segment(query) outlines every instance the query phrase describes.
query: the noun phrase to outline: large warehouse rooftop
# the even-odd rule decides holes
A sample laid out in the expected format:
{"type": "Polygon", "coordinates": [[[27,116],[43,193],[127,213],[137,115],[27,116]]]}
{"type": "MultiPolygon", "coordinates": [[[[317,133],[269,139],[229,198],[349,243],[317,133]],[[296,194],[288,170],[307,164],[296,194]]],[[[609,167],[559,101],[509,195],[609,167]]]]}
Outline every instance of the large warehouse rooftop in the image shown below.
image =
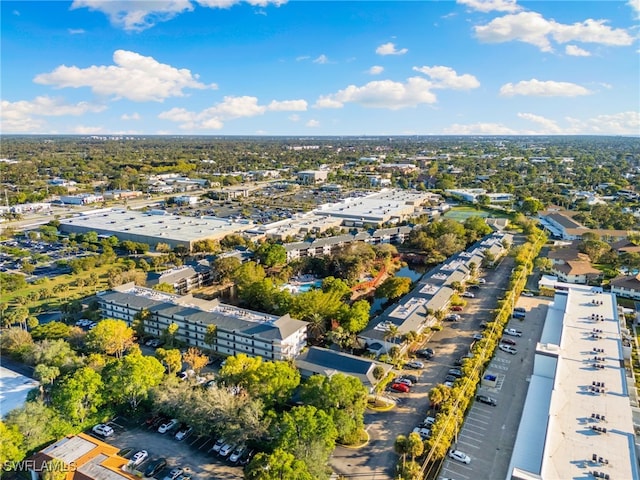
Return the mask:
{"type": "Polygon", "coordinates": [[[114,235],[122,241],[127,240],[149,244],[153,248],[158,243],[168,243],[172,248],[181,245],[191,249],[194,242],[209,239],[220,239],[229,234],[240,232],[252,228],[252,223],[248,221],[231,221],[227,219],[209,216],[197,217],[189,217],[167,214],[163,211],[140,212],[131,210],[109,209],[102,209],[95,211],[81,213],[73,217],[60,220],[60,227],[62,231],[72,233],[84,233],[90,231],[94,231],[101,235],[114,235]]]}
{"type": "Polygon", "coordinates": [[[433,194],[426,192],[416,192],[400,190],[386,190],[360,197],[352,197],[335,204],[326,204],[313,211],[317,215],[331,216],[345,219],[346,223],[350,222],[354,224],[362,223],[383,224],[388,222],[392,223],[400,221],[414,214],[417,208],[426,201],[433,198],[433,194]]]}

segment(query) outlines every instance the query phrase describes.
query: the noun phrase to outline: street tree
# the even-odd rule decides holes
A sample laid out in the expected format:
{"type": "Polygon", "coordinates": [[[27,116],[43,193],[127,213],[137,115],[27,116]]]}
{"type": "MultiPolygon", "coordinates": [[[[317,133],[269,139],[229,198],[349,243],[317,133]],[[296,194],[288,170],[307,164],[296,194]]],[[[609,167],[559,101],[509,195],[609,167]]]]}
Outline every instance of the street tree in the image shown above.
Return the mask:
{"type": "Polygon", "coordinates": [[[293,454],[289,453],[282,449],[278,448],[270,454],[263,452],[258,453],[246,468],[245,475],[246,480],[313,480],[314,478],[309,471],[305,462],[296,458],[293,454]]]}
{"type": "Polygon", "coordinates": [[[123,320],[110,319],[106,319],[99,322],[86,336],[86,345],[92,350],[101,352],[121,358],[125,351],[133,345],[134,341],[134,331],[123,320]]]}
{"type": "Polygon", "coordinates": [[[168,325],[166,329],[164,330],[163,335],[165,342],[169,347],[173,347],[175,342],[175,337],[179,329],[179,325],[173,321],[172,323],[168,325]]]}
{"type": "Polygon", "coordinates": [[[165,349],[160,347],[155,350],[155,356],[166,368],[168,376],[181,370],[182,366],[182,355],[179,349],[165,349]]]}
{"type": "Polygon", "coordinates": [[[277,446],[287,452],[293,454],[295,458],[303,461],[315,479],[327,479],[326,466],[329,456],[335,447],[335,443],[338,433],[331,417],[328,413],[311,405],[294,407],[289,411],[284,413],[279,426],[280,436],[277,442],[277,446]]]}
{"type": "Polygon", "coordinates": [[[209,360],[208,356],[204,355],[198,348],[194,347],[190,347],[182,356],[182,360],[197,374],[208,364],[209,360]]]}

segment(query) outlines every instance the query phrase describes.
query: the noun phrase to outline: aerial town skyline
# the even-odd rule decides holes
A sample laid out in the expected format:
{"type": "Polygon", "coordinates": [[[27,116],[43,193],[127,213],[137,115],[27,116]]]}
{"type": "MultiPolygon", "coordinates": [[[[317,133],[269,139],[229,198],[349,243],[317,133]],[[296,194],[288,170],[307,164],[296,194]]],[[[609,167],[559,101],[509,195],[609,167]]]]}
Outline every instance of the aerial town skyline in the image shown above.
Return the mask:
{"type": "Polygon", "coordinates": [[[638,37],[639,2],[519,2],[504,0],[462,0],[446,2],[362,2],[200,1],[133,2],[79,0],[48,2],[2,2],[2,133],[34,134],[223,135],[543,135],[640,135],[638,37]]]}

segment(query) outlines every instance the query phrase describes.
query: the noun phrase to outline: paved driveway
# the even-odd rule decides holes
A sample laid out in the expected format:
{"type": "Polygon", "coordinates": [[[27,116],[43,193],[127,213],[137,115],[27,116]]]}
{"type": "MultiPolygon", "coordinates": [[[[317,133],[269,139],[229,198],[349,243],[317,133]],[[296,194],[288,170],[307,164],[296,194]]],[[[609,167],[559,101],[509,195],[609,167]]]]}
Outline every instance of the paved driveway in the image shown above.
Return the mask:
{"type": "MultiPolygon", "coordinates": [[[[370,443],[362,449],[352,449],[337,447],[332,454],[331,465],[337,473],[344,475],[348,478],[356,478],[366,480],[390,480],[394,478],[394,470],[399,457],[394,452],[394,443],[398,435],[408,435],[427,415],[429,403],[428,392],[435,385],[443,382],[448,370],[454,366],[455,360],[467,353],[472,342],[472,334],[479,332],[480,323],[490,320],[498,299],[506,288],[513,264],[513,259],[507,258],[494,270],[489,270],[483,276],[487,282],[477,290],[473,290],[475,298],[467,299],[468,303],[461,315],[461,320],[457,322],[444,322],[445,328],[439,332],[434,332],[425,345],[435,350],[436,354],[431,361],[425,361],[425,367],[422,371],[410,370],[404,372],[420,376],[420,383],[412,388],[409,394],[394,393],[389,395],[402,401],[400,406],[389,412],[368,413],[365,418],[366,427],[371,439],[370,443]]],[[[490,476],[476,478],[495,478],[490,476]]]]}

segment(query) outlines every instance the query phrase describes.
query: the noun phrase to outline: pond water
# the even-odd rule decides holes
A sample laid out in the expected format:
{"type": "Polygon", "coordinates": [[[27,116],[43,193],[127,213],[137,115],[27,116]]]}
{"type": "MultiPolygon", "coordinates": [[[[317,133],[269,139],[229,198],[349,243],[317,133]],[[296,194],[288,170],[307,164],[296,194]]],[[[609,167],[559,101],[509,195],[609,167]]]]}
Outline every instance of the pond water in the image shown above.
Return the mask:
{"type": "MultiPolygon", "coordinates": [[[[429,269],[423,266],[417,266],[413,265],[411,266],[406,266],[402,268],[395,273],[395,276],[400,277],[408,277],[414,282],[420,279],[424,273],[429,269]]],[[[374,298],[371,306],[370,315],[374,315],[379,313],[382,311],[383,307],[388,300],[385,298],[374,298]]]]}

